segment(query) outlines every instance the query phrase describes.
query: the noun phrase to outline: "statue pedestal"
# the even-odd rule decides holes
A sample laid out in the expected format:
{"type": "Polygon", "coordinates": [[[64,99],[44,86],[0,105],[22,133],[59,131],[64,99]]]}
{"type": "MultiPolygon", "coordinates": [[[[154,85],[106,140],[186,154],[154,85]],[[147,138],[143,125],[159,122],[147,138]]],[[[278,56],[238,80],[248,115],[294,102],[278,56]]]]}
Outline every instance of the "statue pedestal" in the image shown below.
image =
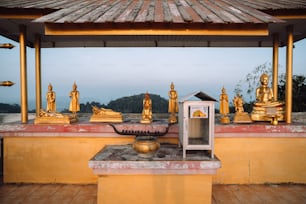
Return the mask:
{"type": "MultiPolygon", "coordinates": [[[[285,119],[284,104],[279,104],[275,103],[278,105],[273,105],[259,106],[255,104],[254,104],[252,113],[251,114],[251,119],[254,121],[268,121],[272,123],[273,124],[276,118],[277,121],[284,121],[285,119]]],[[[277,122],[276,123],[277,125],[277,122]]]]}
{"type": "Polygon", "coordinates": [[[114,123],[122,123],[123,121],[122,117],[116,117],[118,118],[112,117],[114,118],[110,117],[102,117],[94,115],[90,118],[90,122],[99,122],[114,123]]]}
{"type": "Polygon", "coordinates": [[[78,118],[76,117],[67,116],[59,117],[55,117],[41,116],[43,117],[39,117],[35,118],[34,123],[35,124],[70,124],[78,121],[78,118]]]}
{"type": "Polygon", "coordinates": [[[171,113],[168,120],[169,124],[177,123],[178,122],[177,119],[176,114],[173,114],[171,113]]]}
{"type": "Polygon", "coordinates": [[[229,124],[230,122],[230,118],[227,116],[221,116],[220,121],[222,124],[229,124]]]}
{"type": "Polygon", "coordinates": [[[194,151],[183,160],[182,151],[177,145],[167,144],[161,144],[160,148],[153,158],[148,159],[142,158],[137,156],[137,152],[133,150],[131,145],[117,145],[107,146],[95,155],[89,162],[89,166],[98,177],[98,204],[107,203],[137,203],[154,204],[159,203],[166,204],[191,203],[189,204],[200,203],[211,203],[212,191],[212,177],[221,166],[220,160],[215,157],[213,159],[202,151],[194,151]]]}
{"type": "Polygon", "coordinates": [[[234,116],[233,122],[236,123],[251,123],[253,122],[250,117],[248,113],[246,112],[237,112],[234,116]]]}
{"type": "Polygon", "coordinates": [[[143,119],[139,122],[142,124],[148,124],[152,123],[152,120],[148,119],[143,119]]]}

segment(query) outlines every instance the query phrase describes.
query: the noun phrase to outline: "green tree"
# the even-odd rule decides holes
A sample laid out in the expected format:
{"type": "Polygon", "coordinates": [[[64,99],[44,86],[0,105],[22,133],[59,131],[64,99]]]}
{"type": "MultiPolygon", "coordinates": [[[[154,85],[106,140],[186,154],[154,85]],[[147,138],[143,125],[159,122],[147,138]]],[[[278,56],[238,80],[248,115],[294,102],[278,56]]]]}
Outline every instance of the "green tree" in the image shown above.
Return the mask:
{"type": "MultiPolygon", "coordinates": [[[[246,93],[249,97],[249,101],[251,102],[255,100],[255,92],[256,88],[260,86],[260,76],[264,73],[268,74],[270,77],[272,74],[272,69],[271,64],[268,64],[267,62],[254,68],[251,72],[246,75],[246,79],[244,80],[240,80],[236,86],[234,91],[236,95],[239,94],[243,95],[243,89],[245,86],[246,84],[246,93]]],[[[272,80],[269,81],[270,85],[268,86],[271,86],[272,82],[272,80]]]]}
{"type": "MultiPolygon", "coordinates": [[[[306,77],[303,75],[293,75],[292,80],[292,111],[295,112],[305,112],[306,110],[306,77]]],[[[279,100],[285,100],[286,81],[286,77],[285,74],[281,74],[278,86],[278,96],[279,100]]]]}

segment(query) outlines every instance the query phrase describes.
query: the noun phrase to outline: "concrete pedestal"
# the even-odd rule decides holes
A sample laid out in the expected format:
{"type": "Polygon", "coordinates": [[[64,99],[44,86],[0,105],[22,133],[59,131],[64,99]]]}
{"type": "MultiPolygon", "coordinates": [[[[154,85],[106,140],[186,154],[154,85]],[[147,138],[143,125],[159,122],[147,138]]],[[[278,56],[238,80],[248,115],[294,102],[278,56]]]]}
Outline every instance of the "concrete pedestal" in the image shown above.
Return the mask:
{"type": "Polygon", "coordinates": [[[98,203],[102,204],[117,203],[130,203],[153,204],[160,203],[169,204],[188,203],[192,204],[201,203],[211,203],[212,183],[212,177],[221,166],[221,161],[217,158],[211,159],[209,155],[202,151],[191,151],[183,161],[182,150],[177,145],[165,144],[161,144],[161,147],[152,159],[143,159],[138,157],[136,152],[132,149],[131,145],[120,145],[106,146],[89,161],[89,166],[98,177],[98,203]]]}

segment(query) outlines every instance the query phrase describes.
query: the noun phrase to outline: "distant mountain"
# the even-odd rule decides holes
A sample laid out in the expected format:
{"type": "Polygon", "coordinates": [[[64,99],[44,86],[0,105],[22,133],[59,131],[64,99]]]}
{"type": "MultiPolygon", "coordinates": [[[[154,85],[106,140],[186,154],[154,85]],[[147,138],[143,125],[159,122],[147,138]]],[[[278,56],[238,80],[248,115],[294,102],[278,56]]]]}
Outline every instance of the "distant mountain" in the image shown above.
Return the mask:
{"type": "MultiPolygon", "coordinates": [[[[146,94],[142,93],[137,95],[130,96],[119,98],[115,100],[110,101],[107,105],[101,104],[99,102],[93,101],[89,102],[89,101],[80,104],[81,108],[81,112],[88,113],[92,113],[92,106],[94,106],[112,109],[112,110],[124,113],[141,113],[143,109],[143,105],[142,102],[146,94]]],[[[149,94],[152,101],[152,109],[153,113],[167,113],[168,109],[168,100],[164,99],[159,95],[153,94],[149,94]]],[[[20,113],[20,105],[11,103],[12,104],[0,103],[0,113],[20,113]]],[[[69,104],[69,97],[57,97],[56,101],[57,107],[57,112],[65,111],[63,112],[68,112],[69,104]]],[[[35,101],[29,100],[29,108],[28,108],[30,112],[35,112],[35,101]]],[[[45,101],[42,102],[42,108],[45,109],[46,105],[45,101]]]]}
{"type": "MultiPolygon", "coordinates": [[[[142,94],[124,97],[114,100],[110,101],[107,105],[108,108],[124,113],[141,113],[143,109],[143,105],[142,102],[145,96],[144,92],[142,94]]],[[[167,113],[168,109],[168,100],[167,100],[163,98],[159,95],[153,94],[149,94],[152,101],[152,109],[153,113],[167,113]]]]}
{"type": "Polygon", "coordinates": [[[17,104],[12,104],[0,103],[0,113],[20,113],[20,106],[17,104]]]}

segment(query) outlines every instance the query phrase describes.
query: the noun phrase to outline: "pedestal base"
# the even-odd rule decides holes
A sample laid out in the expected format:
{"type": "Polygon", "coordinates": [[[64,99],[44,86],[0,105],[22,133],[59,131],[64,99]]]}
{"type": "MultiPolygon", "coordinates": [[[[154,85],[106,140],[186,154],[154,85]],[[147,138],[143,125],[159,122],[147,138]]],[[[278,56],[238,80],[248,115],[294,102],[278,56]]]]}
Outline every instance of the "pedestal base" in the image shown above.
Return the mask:
{"type": "Polygon", "coordinates": [[[144,204],[211,204],[212,192],[212,175],[153,175],[117,175],[99,176],[98,181],[98,195],[97,204],[116,204],[121,203],[144,204]]]}
{"type": "Polygon", "coordinates": [[[90,118],[90,122],[102,122],[117,123],[122,123],[123,121],[122,117],[120,118],[121,117],[115,118],[100,117],[98,116],[93,116],[90,118]]]}
{"type": "Polygon", "coordinates": [[[177,118],[175,114],[170,114],[168,121],[171,125],[172,124],[177,123],[177,118]]]}
{"type": "Polygon", "coordinates": [[[147,119],[143,119],[139,122],[142,124],[151,124],[152,122],[152,120],[147,119]]]}
{"type": "Polygon", "coordinates": [[[107,146],[94,156],[89,162],[89,166],[98,177],[98,204],[136,203],[147,204],[198,204],[211,204],[212,188],[212,177],[221,166],[221,162],[216,158],[211,158],[201,151],[193,151],[187,158],[183,159],[182,154],[182,150],[177,145],[165,144],[161,144],[160,148],[153,158],[149,160],[137,156],[137,153],[132,149],[131,145],[119,145],[107,146]]]}
{"type": "Polygon", "coordinates": [[[220,121],[222,124],[229,124],[230,122],[230,118],[227,116],[221,116],[220,121]]]}
{"type": "Polygon", "coordinates": [[[243,112],[241,113],[237,113],[235,114],[233,122],[236,123],[251,123],[253,122],[250,117],[248,113],[247,112],[243,112]]]}
{"type": "Polygon", "coordinates": [[[251,113],[251,119],[254,121],[265,121],[272,122],[276,117],[277,119],[277,121],[284,121],[285,119],[285,118],[284,114],[268,114],[264,115],[256,114],[251,113]]]}
{"type": "Polygon", "coordinates": [[[268,121],[272,123],[275,118],[277,118],[277,121],[284,121],[285,119],[284,105],[272,106],[264,106],[262,107],[256,106],[254,103],[253,110],[251,113],[251,119],[254,121],[268,121]]]}
{"type": "Polygon", "coordinates": [[[38,117],[34,120],[34,124],[70,124],[78,121],[78,118],[76,117],[65,116],[61,117],[46,117],[42,116],[44,117],[38,117]]]}

